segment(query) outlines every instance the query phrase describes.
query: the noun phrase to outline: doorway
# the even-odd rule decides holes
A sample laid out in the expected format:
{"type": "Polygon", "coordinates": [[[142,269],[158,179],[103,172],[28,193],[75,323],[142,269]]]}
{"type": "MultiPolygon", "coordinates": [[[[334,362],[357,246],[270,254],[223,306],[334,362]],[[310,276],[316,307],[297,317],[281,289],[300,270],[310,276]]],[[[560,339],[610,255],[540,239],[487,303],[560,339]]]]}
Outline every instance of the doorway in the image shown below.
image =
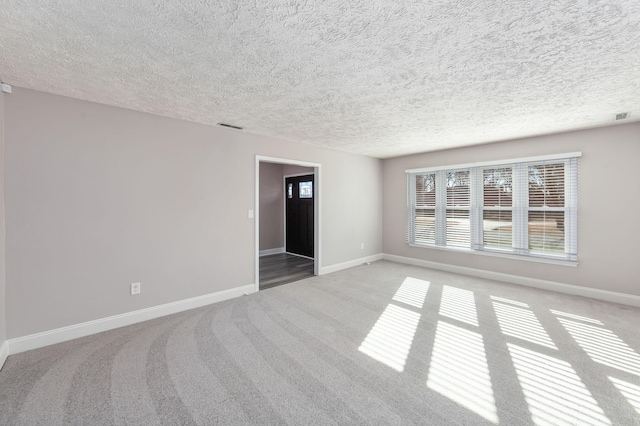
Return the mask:
{"type": "Polygon", "coordinates": [[[255,279],[256,291],[275,285],[274,272],[281,268],[283,275],[290,275],[290,282],[319,274],[321,266],[321,248],[320,232],[321,222],[320,209],[321,187],[321,164],[272,157],[256,156],[255,179],[256,184],[255,203],[255,279]],[[279,173],[279,185],[275,180],[274,174],[279,173]],[[279,201],[273,199],[278,192],[279,201]]]}
{"type": "Polygon", "coordinates": [[[313,259],[314,255],[314,204],[313,200],[314,196],[314,175],[304,175],[302,176],[285,176],[285,231],[286,239],[285,251],[290,254],[302,256],[313,259]]]}

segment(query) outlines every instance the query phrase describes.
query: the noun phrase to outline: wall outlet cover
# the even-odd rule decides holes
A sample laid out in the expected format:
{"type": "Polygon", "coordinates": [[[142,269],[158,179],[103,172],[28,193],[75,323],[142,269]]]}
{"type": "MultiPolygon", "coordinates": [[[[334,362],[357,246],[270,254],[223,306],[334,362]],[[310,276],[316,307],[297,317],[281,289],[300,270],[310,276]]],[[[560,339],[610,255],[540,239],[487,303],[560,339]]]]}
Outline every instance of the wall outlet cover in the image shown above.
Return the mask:
{"type": "Polygon", "coordinates": [[[140,294],[141,290],[141,284],[139,283],[132,283],[130,289],[131,287],[131,295],[136,295],[140,294]]]}

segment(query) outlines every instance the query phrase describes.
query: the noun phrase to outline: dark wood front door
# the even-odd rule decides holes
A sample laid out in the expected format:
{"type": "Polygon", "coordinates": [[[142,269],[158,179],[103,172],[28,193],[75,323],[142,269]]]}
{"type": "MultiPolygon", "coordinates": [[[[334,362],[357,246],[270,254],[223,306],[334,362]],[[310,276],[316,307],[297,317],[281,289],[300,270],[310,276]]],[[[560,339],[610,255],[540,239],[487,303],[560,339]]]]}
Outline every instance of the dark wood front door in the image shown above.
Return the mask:
{"type": "Polygon", "coordinates": [[[285,181],[286,217],[286,251],[290,253],[297,254],[313,258],[314,256],[314,200],[315,194],[314,175],[307,175],[303,176],[287,177],[285,181]]]}

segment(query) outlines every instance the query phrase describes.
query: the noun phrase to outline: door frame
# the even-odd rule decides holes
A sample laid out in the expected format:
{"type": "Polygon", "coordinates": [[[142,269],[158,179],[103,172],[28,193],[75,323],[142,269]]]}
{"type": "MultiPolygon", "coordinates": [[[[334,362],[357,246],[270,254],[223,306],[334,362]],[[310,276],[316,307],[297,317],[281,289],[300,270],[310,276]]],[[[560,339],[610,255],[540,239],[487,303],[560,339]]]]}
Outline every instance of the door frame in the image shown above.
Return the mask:
{"type": "Polygon", "coordinates": [[[255,292],[259,291],[259,222],[260,214],[259,210],[260,180],[260,162],[274,163],[286,165],[293,165],[313,168],[314,180],[314,259],[314,275],[320,275],[322,261],[321,226],[322,222],[321,211],[321,194],[322,190],[321,173],[321,164],[310,162],[269,156],[255,155],[255,171],[254,218],[254,268],[255,292]]]}

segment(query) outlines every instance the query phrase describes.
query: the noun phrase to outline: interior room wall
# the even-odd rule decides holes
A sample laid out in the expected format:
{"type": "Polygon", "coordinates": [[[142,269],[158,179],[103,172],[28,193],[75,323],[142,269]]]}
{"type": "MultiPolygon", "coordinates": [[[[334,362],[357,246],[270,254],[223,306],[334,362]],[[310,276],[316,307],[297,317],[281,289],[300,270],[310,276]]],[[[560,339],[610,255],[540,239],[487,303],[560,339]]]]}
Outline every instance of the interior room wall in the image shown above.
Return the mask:
{"type": "Polygon", "coordinates": [[[284,166],[283,173],[285,176],[303,174],[312,174],[314,173],[314,169],[310,167],[307,167],[295,165],[285,164],[284,166]]]}
{"type": "Polygon", "coordinates": [[[633,214],[640,209],[640,199],[637,195],[640,187],[640,175],[637,171],[640,157],[640,122],[620,125],[475,146],[384,160],[383,165],[383,251],[389,254],[459,266],[509,274],[635,295],[640,295],[640,263],[637,237],[640,233],[640,223],[633,214]],[[426,248],[410,247],[405,240],[407,193],[405,169],[450,165],[572,152],[578,151],[584,154],[579,161],[578,236],[579,263],[577,267],[572,267],[426,248]]]}
{"type": "Polygon", "coordinates": [[[283,165],[274,163],[260,162],[260,189],[259,199],[260,203],[259,220],[260,224],[259,233],[259,250],[264,250],[280,248],[284,247],[284,210],[283,165]]]}
{"type": "Polygon", "coordinates": [[[382,193],[381,160],[243,132],[168,118],[16,87],[12,96],[5,97],[6,211],[7,335],[10,339],[254,283],[255,222],[248,218],[248,210],[255,209],[255,155],[321,163],[322,267],[339,264],[382,252],[382,193]],[[141,295],[130,296],[130,283],[141,282],[141,295]]]}

